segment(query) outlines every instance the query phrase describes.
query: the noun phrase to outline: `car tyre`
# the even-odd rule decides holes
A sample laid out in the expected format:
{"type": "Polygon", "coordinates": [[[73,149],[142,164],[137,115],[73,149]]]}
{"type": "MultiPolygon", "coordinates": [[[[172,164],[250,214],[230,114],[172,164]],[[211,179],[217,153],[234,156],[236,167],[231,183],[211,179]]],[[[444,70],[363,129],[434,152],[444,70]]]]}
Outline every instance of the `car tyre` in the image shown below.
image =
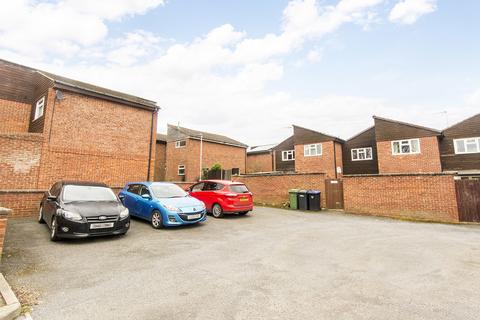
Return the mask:
{"type": "Polygon", "coordinates": [[[212,207],[212,213],[213,217],[218,218],[222,218],[224,214],[223,215],[223,210],[221,206],[218,204],[214,204],[212,207]]]}
{"type": "Polygon", "coordinates": [[[151,222],[152,227],[156,229],[160,229],[164,227],[163,222],[162,214],[157,210],[152,211],[151,222]]]}
{"type": "Polygon", "coordinates": [[[58,228],[57,222],[57,218],[55,215],[52,220],[51,225],[50,240],[52,241],[56,241],[58,240],[57,231],[57,226],[58,228]]]}
{"type": "Polygon", "coordinates": [[[44,206],[40,205],[39,210],[38,219],[38,223],[42,224],[46,223],[45,222],[43,215],[43,207],[44,206]]]}
{"type": "Polygon", "coordinates": [[[245,211],[237,213],[242,216],[247,214],[250,212],[248,211],[245,211]]]}

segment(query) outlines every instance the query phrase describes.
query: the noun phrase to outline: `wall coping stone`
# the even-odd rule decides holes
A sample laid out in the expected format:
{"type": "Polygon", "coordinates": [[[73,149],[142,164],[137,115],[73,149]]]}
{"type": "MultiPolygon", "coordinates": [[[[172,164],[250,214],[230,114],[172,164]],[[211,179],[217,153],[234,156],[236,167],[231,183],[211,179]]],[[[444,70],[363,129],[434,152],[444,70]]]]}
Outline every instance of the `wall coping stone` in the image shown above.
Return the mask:
{"type": "Polygon", "coordinates": [[[3,207],[0,207],[0,216],[7,215],[9,215],[12,211],[11,209],[3,207]]]}
{"type": "Polygon", "coordinates": [[[272,172],[264,173],[266,172],[262,173],[253,173],[238,175],[234,175],[231,177],[236,177],[240,178],[245,177],[252,177],[273,176],[292,176],[311,175],[326,175],[326,172],[313,172],[309,173],[305,172],[306,173],[300,172],[272,172]]]}
{"type": "Polygon", "coordinates": [[[355,174],[343,175],[344,178],[366,177],[382,177],[403,176],[454,176],[457,174],[453,173],[444,172],[440,173],[395,173],[365,174],[355,174]]]}

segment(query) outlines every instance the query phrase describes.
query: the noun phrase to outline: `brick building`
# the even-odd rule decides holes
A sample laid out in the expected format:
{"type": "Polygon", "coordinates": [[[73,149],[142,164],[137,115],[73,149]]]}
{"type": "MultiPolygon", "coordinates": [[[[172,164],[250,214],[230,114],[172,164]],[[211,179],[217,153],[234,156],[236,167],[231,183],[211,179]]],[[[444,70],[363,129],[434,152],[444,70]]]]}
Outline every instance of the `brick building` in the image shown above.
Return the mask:
{"type": "Polygon", "coordinates": [[[167,134],[157,134],[156,139],[155,158],[154,181],[165,181],[166,165],[166,154],[167,138],[167,134]]]}
{"type": "Polygon", "coordinates": [[[55,181],[63,179],[82,180],[92,180],[106,183],[112,187],[117,188],[132,180],[149,180],[153,178],[157,113],[157,107],[155,102],[59,76],[6,61],[0,59],[0,206],[13,208],[13,215],[32,215],[36,209],[42,195],[55,181]]]}
{"type": "Polygon", "coordinates": [[[220,164],[223,170],[227,170],[230,174],[244,174],[246,171],[246,151],[247,145],[225,136],[211,133],[194,130],[173,125],[168,125],[167,132],[166,155],[166,168],[165,179],[169,181],[197,181],[201,176],[200,170],[211,168],[214,164],[220,164]]]}
{"type": "Polygon", "coordinates": [[[277,145],[271,144],[267,145],[255,146],[247,148],[247,162],[246,173],[266,172],[272,172],[274,167],[274,163],[273,148],[277,145]]]}

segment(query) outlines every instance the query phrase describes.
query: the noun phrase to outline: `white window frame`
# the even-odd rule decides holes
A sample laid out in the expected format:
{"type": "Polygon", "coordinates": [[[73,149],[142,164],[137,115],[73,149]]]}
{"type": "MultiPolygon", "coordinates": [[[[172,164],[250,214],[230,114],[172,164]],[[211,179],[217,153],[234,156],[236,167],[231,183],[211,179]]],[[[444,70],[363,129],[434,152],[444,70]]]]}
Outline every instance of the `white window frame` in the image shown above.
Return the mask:
{"type": "Polygon", "coordinates": [[[372,147],[364,147],[362,148],[355,148],[351,149],[351,157],[352,161],[362,161],[373,160],[373,151],[372,147]],[[365,154],[365,158],[361,159],[360,157],[359,159],[359,153],[363,153],[365,154]],[[367,157],[367,152],[368,148],[370,151],[370,157],[367,157]],[[356,151],[357,155],[357,159],[354,158],[354,151],[356,151]]]}
{"type": "Polygon", "coordinates": [[[175,142],[175,148],[182,148],[186,147],[186,140],[179,140],[175,142]],[[184,142],[184,145],[181,145],[182,142],[184,142]]]}
{"type": "Polygon", "coordinates": [[[323,154],[323,148],[322,143],[318,143],[316,144],[312,144],[304,145],[304,155],[305,157],[320,156],[323,154]],[[318,153],[318,146],[320,150],[318,153]],[[315,151],[313,154],[312,151],[315,151]]]}
{"type": "Polygon", "coordinates": [[[282,161],[294,161],[295,159],[295,150],[286,150],[282,151],[282,161]],[[288,158],[291,156],[291,159],[288,158]]]}
{"type": "Polygon", "coordinates": [[[186,166],[184,165],[178,165],[177,170],[178,175],[181,176],[185,176],[186,170],[186,166]],[[183,173],[180,173],[180,170],[183,170],[183,173]]]}
{"type": "Polygon", "coordinates": [[[467,138],[455,139],[453,140],[454,146],[455,154],[469,154],[480,153],[480,137],[469,137],[471,138],[467,138]],[[466,142],[468,140],[476,140],[477,150],[478,151],[467,151],[466,142]],[[464,143],[464,147],[465,151],[462,152],[458,151],[457,147],[457,143],[458,141],[462,141],[464,143]]]}
{"type": "Polygon", "coordinates": [[[407,139],[391,141],[392,156],[393,155],[407,155],[420,154],[421,152],[420,139],[416,138],[414,139],[407,139]],[[402,144],[405,142],[407,142],[408,146],[409,146],[410,152],[402,152],[402,144]],[[415,139],[418,143],[418,149],[416,152],[412,152],[412,141],[415,141],[415,139]],[[396,153],[395,150],[394,145],[395,143],[399,143],[400,144],[399,153],[396,153]]]}
{"type": "Polygon", "coordinates": [[[35,107],[34,119],[32,120],[34,121],[38,119],[43,116],[44,112],[45,104],[45,95],[38,100],[37,101],[35,107]]]}

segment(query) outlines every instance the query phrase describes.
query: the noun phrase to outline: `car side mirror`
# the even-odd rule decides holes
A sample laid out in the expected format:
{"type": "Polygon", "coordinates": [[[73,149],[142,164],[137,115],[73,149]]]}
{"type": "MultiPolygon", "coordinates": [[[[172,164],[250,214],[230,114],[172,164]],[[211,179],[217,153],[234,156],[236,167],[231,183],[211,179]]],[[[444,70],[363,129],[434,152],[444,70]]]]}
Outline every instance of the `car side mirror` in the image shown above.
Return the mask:
{"type": "Polygon", "coordinates": [[[47,201],[55,202],[57,201],[57,197],[55,196],[50,195],[47,197],[47,201]]]}
{"type": "Polygon", "coordinates": [[[125,197],[125,195],[124,194],[120,194],[118,195],[119,199],[124,199],[125,197]]]}
{"type": "Polygon", "coordinates": [[[144,199],[150,200],[151,198],[152,197],[148,194],[143,194],[140,196],[144,199]]]}

